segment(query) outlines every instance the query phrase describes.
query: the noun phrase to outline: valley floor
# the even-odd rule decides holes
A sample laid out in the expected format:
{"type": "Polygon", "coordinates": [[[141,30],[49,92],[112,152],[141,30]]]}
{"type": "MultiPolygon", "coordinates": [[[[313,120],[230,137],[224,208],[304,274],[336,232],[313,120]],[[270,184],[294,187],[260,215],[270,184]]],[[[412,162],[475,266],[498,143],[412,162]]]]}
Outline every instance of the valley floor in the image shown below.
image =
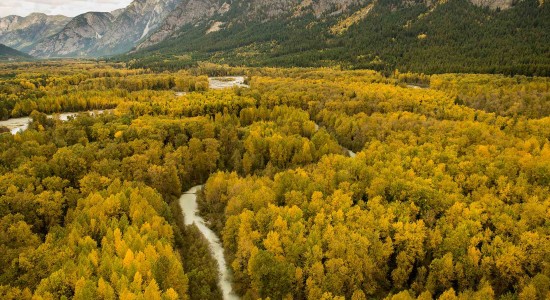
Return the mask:
{"type": "Polygon", "coordinates": [[[7,127],[0,134],[0,276],[0,298],[5,299],[227,299],[230,290],[243,299],[543,299],[550,296],[550,78],[469,74],[426,75],[396,72],[390,77],[368,70],[241,68],[209,65],[205,68],[158,73],[143,69],[127,69],[119,64],[56,61],[0,65],[0,118],[31,118],[26,130],[11,134],[7,127]],[[102,114],[81,114],[63,121],[47,115],[70,112],[107,110],[102,114]],[[225,261],[231,274],[231,288],[219,284],[219,269],[225,261]],[[191,196],[181,194],[200,184],[203,188],[191,196]],[[219,237],[216,257],[211,256],[214,237],[219,237]],[[237,80],[214,79],[216,75],[233,75],[237,80]]]}

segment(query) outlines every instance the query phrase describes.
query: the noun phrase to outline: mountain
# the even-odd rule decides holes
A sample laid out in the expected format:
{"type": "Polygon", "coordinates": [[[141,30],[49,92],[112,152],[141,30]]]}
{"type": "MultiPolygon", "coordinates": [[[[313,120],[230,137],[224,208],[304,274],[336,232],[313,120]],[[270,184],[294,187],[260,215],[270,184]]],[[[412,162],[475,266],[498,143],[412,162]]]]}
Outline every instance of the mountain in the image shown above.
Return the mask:
{"type": "Polygon", "coordinates": [[[112,16],[113,15],[116,18],[124,12],[125,10],[124,8],[120,8],[110,12],[112,16]]]}
{"type": "Polygon", "coordinates": [[[95,57],[119,55],[116,60],[131,61],[133,66],[162,69],[175,69],[194,64],[198,61],[209,61],[239,65],[266,66],[339,66],[345,68],[366,68],[391,72],[395,70],[431,73],[460,72],[519,74],[550,76],[550,6],[542,0],[244,0],[136,0],[124,8],[108,13],[89,12],[71,19],[65,17],[34,14],[25,18],[13,16],[0,19],[0,42],[40,57],[95,57]]]}
{"type": "MultiPolygon", "coordinates": [[[[192,24],[196,26],[201,22],[210,23],[213,27],[209,28],[206,33],[220,30],[224,28],[223,24],[256,21],[264,23],[276,20],[278,18],[297,19],[311,15],[317,20],[328,19],[344,15],[343,21],[350,25],[366,17],[377,1],[365,0],[323,0],[319,1],[305,0],[282,0],[278,1],[262,0],[231,1],[227,2],[216,0],[184,0],[168,16],[158,31],[151,35],[139,45],[137,49],[142,49],[161,42],[169,38],[177,36],[179,32],[185,25],[192,24]],[[216,17],[220,19],[225,19],[229,22],[215,21],[216,17]],[[228,11],[231,15],[227,18],[223,18],[228,11]]],[[[470,0],[474,5],[496,9],[509,9],[513,0],[470,0]]],[[[415,4],[421,4],[428,8],[438,6],[430,1],[423,2],[401,1],[392,4],[396,6],[409,7],[415,4]]]]}
{"type": "Polygon", "coordinates": [[[44,39],[33,46],[29,53],[39,57],[62,56],[86,56],[86,50],[95,45],[96,41],[102,38],[111,25],[114,19],[113,15],[109,13],[97,12],[89,12],[75,17],[59,32],[51,36],[44,39]]]}
{"type": "Polygon", "coordinates": [[[33,13],[26,17],[14,16],[15,15],[0,18],[0,42],[10,47],[22,50],[43,39],[60,31],[72,18],[58,15],[54,16],[38,13],[33,13]]]}
{"type": "Polygon", "coordinates": [[[178,0],[135,0],[113,21],[110,27],[102,38],[101,37],[87,53],[93,56],[110,55],[124,53],[136,46],[138,42],[156,29],[172,10],[176,7],[178,0]]]}
{"type": "Polygon", "coordinates": [[[29,60],[33,58],[30,55],[23,53],[11,48],[6,46],[2,44],[0,44],[0,61],[12,61],[29,60]]]}
{"type": "Polygon", "coordinates": [[[440,0],[304,0],[235,0],[228,2],[209,0],[184,0],[168,16],[158,30],[143,41],[132,53],[118,58],[130,62],[136,67],[177,68],[202,60],[239,65],[276,66],[317,66],[338,65],[345,68],[370,68],[389,72],[394,70],[432,73],[449,72],[471,72],[540,75],[550,75],[550,6],[541,0],[440,0]]]}
{"type": "Polygon", "coordinates": [[[216,0],[205,0],[201,1],[191,0],[184,0],[173,10],[168,15],[158,30],[157,30],[140,44],[138,48],[141,49],[148,47],[174,36],[177,31],[184,25],[193,24],[203,21],[217,14],[222,15],[226,13],[230,8],[230,4],[216,0]]]}
{"type": "Polygon", "coordinates": [[[228,24],[232,24],[253,21],[258,21],[262,23],[269,22],[281,17],[299,18],[311,12],[317,18],[328,12],[335,16],[343,13],[368,2],[365,0],[326,0],[316,1],[308,0],[304,1],[296,0],[282,0],[278,1],[262,0],[234,1],[227,2],[216,0],[185,0],[180,3],[176,9],[172,11],[163,23],[159,30],[150,36],[138,46],[138,49],[143,49],[178,35],[179,31],[186,25],[196,26],[201,24],[206,24],[210,26],[206,31],[207,34],[221,30],[228,24]]]}
{"type": "Polygon", "coordinates": [[[63,28],[53,35],[45,38],[28,49],[31,54],[44,58],[53,57],[90,57],[107,56],[126,52],[136,46],[140,40],[157,28],[166,17],[176,6],[178,0],[135,0],[127,7],[110,13],[90,12],[77,16],[63,28]]]}

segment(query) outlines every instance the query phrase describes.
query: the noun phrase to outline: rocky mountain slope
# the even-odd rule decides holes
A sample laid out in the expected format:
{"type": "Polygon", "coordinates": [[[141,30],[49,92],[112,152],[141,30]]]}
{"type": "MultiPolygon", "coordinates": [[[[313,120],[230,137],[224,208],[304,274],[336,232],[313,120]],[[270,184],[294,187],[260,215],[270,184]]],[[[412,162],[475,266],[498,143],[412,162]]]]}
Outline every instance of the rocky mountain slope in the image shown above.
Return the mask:
{"type": "Polygon", "coordinates": [[[174,36],[177,31],[184,25],[193,24],[203,21],[217,14],[222,15],[228,11],[230,6],[227,2],[220,3],[222,2],[219,0],[204,0],[200,1],[194,0],[184,0],[173,10],[168,15],[159,28],[139,45],[140,50],[141,49],[148,47],[174,36]]]}
{"type": "Polygon", "coordinates": [[[8,16],[0,19],[0,42],[6,45],[19,50],[22,50],[43,39],[60,31],[71,19],[71,18],[63,16],[51,16],[39,13],[34,13],[26,17],[14,16],[8,16]]]}
{"type": "Polygon", "coordinates": [[[157,29],[179,2],[179,0],[135,0],[125,8],[108,13],[98,12],[91,12],[82,14],[72,19],[58,16],[54,17],[41,14],[34,14],[24,18],[16,16],[12,16],[0,19],[0,42],[4,42],[9,45],[42,58],[57,57],[91,57],[106,56],[123,53],[133,48],[145,37],[157,29]]]}
{"type": "Polygon", "coordinates": [[[41,41],[33,46],[29,53],[39,57],[64,56],[85,56],[87,50],[95,44],[106,32],[110,27],[114,17],[111,13],[91,12],[77,16],[73,19],[59,32],[41,41]]]}
{"type": "Polygon", "coordinates": [[[162,22],[177,5],[178,0],[135,0],[113,21],[108,29],[105,33],[90,49],[85,52],[88,56],[97,56],[118,54],[126,52],[138,44],[138,42],[157,29],[162,22]]]}

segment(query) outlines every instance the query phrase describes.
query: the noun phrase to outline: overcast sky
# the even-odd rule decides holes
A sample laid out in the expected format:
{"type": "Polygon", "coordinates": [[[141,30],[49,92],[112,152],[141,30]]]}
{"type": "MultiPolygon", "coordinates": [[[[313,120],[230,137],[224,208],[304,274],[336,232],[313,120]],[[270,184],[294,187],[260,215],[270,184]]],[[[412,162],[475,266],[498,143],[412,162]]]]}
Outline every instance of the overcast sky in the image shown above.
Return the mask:
{"type": "Polygon", "coordinates": [[[132,0],[0,0],[0,18],[9,15],[15,15],[26,16],[34,12],[39,12],[54,15],[59,14],[72,17],[85,12],[94,11],[110,11],[127,6],[132,0]]]}

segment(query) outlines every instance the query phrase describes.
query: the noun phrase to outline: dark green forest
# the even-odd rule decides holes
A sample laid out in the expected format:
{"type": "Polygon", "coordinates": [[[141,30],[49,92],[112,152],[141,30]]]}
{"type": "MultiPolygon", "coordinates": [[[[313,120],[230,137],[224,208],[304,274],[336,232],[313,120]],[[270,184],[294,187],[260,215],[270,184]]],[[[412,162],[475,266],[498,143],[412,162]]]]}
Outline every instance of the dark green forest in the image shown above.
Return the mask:
{"type": "MultiPolygon", "coordinates": [[[[511,75],[550,76],[550,6],[536,0],[517,1],[511,9],[495,11],[475,6],[466,0],[449,0],[428,7],[422,2],[404,2],[392,0],[379,0],[366,18],[341,33],[333,33],[329,29],[344,18],[327,16],[317,19],[313,15],[297,18],[283,18],[266,22],[232,22],[228,29],[204,35],[208,24],[190,25],[181,29],[178,38],[171,39],[147,49],[118,57],[114,60],[130,62],[129,66],[136,68],[148,67],[157,70],[174,70],[195,65],[199,61],[209,61],[234,65],[300,67],[338,66],[344,69],[374,69],[388,74],[397,69],[401,71],[432,74],[443,73],[497,73],[511,75]]],[[[230,14],[221,17],[220,21],[230,21],[234,16],[230,14]]]]}
{"type": "Polygon", "coordinates": [[[9,61],[7,60],[16,61],[27,60],[31,60],[32,58],[31,56],[25,53],[16,50],[6,46],[2,44],[0,44],[0,61],[9,61]]]}

